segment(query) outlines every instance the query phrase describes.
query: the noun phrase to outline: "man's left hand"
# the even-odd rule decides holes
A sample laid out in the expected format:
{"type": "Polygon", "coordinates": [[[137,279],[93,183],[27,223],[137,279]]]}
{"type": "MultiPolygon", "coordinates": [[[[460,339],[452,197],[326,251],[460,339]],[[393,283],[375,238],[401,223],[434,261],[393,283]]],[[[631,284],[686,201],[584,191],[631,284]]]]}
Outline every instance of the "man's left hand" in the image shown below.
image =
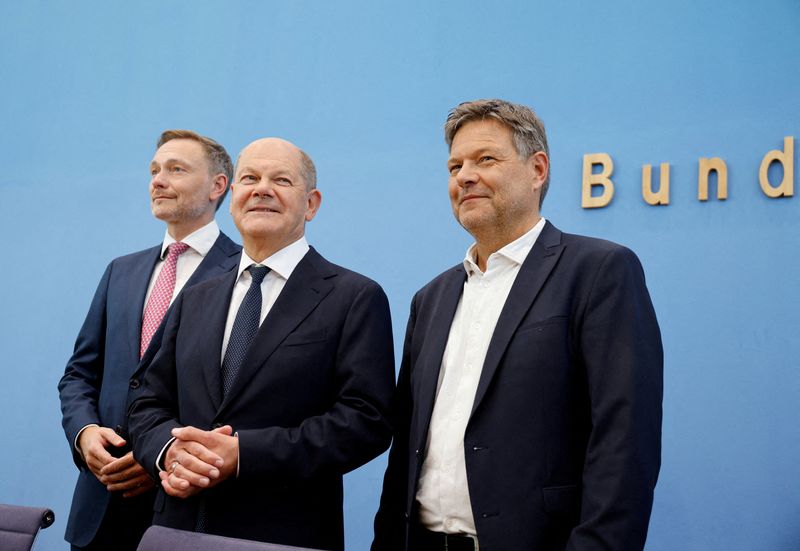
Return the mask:
{"type": "Polygon", "coordinates": [[[108,491],[119,492],[123,492],[122,497],[127,498],[134,497],[142,494],[154,487],[154,483],[147,473],[133,457],[132,452],[128,452],[123,456],[109,463],[102,468],[100,472],[100,481],[107,487],[108,491]]]}

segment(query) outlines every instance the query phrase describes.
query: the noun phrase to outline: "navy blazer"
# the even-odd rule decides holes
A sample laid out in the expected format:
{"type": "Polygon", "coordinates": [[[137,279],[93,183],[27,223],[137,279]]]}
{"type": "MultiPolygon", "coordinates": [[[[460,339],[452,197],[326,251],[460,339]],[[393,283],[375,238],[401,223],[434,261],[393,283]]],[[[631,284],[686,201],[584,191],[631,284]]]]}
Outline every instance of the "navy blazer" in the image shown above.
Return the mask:
{"type": "MultiPolygon", "coordinates": [[[[159,344],[163,323],[154,336],[140,363],[139,355],[145,295],[155,266],[160,257],[162,246],[157,246],[115,259],[107,266],[96,291],[86,318],[76,340],[74,351],[58,384],[62,413],[62,423],[74,462],[80,470],[66,531],[66,540],[80,547],[88,545],[94,538],[108,506],[111,495],[89,470],[74,447],[75,439],[82,428],[90,424],[113,428],[126,439],[126,410],[129,399],[139,389],[139,379],[135,375],[147,366],[159,344]]],[[[186,284],[186,288],[237,267],[241,248],[221,232],[214,244],[186,284]]],[[[127,446],[122,449],[109,450],[115,455],[121,456],[131,449],[127,446]]]]}
{"type": "MultiPolygon", "coordinates": [[[[464,438],[464,449],[471,505],[481,551],[527,550],[532,551],[640,551],[644,545],[660,460],[663,378],[663,355],[659,329],[638,258],[630,250],[610,242],[560,232],[548,222],[520,269],[502,311],[489,346],[464,438]]],[[[462,264],[441,274],[417,293],[412,302],[398,384],[395,439],[390,454],[372,550],[409,550],[409,527],[417,521],[416,496],[443,354],[466,277],[462,264]]]]}
{"type": "Polygon", "coordinates": [[[228,423],[239,435],[239,475],[188,499],[171,498],[160,489],[156,500],[154,524],[192,531],[197,523],[198,502],[203,499],[205,528],[208,533],[317,549],[343,549],[342,475],[374,458],[388,447],[391,433],[388,417],[394,386],[394,360],[388,299],[376,282],[326,261],[312,248],[300,261],[261,326],[227,397],[222,400],[220,372],[222,340],[237,271],[187,290],[176,302],[166,324],[162,345],[145,376],[143,391],[130,408],[129,423],[136,460],[157,472],[156,460],[174,427],[189,425],[208,430],[228,423]]]}

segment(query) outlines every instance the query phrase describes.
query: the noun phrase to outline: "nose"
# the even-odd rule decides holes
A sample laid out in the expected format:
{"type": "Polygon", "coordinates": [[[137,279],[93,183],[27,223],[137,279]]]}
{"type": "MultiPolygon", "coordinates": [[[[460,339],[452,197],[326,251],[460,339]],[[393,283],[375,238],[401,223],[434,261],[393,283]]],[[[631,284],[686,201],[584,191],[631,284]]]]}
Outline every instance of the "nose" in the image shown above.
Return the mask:
{"type": "Polygon", "coordinates": [[[150,184],[151,188],[165,188],[167,184],[163,176],[163,172],[160,171],[152,174],[150,184]]]}
{"type": "Polygon", "coordinates": [[[269,178],[263,177],[253,184],[252,189],[252,195],[260,197],[264,196],[269,197],[274,195],[273,187],[275,186],[269,181],[269,178]]]}
{"type": "Polygon", "coordinates": [[[474,165],[466,161],[459,169],[455,177],[458,184],[461,188],[474,184],[478,181],[479,177],[474,165]]]}

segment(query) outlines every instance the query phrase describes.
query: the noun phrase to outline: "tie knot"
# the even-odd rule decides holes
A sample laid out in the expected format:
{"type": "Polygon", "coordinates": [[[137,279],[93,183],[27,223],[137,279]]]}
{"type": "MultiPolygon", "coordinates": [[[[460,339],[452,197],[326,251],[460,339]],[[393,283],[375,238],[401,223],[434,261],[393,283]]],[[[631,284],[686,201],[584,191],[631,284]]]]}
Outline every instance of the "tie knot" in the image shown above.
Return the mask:
{"type": "Polygon", "coordinates": [[[265,266],[261,266],[251,265],[248,269],[251,275],[254,284],[260,285],[268,272],[269,272],[269,268],[265,266]]]}
{"type": "Polygon", "coordinates": [[[185,252],[190,246],[182,242],[176,242],[169,245],[167,258],[176,258],[185,252]]]}

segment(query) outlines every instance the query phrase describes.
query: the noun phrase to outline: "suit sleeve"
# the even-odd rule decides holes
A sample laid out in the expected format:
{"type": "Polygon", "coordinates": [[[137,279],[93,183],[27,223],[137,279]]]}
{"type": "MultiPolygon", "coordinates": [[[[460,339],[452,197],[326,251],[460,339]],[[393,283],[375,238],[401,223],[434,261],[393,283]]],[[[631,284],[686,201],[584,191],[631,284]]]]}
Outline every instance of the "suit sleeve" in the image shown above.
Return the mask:
{"type": "Polygon", "coordinates": [[[396,398],[393,405],[392,422],[395,430],[387,468],[385,474],[379,508],[374,521],[375,536],[371,547],[371,551],[399,551],[406,548],[403,543],[406,537],[407,520],[405,516],[406,510],[409,474],[409,448],[412,400],[410,384],[411,362],[411,345],[416,317],[416,296],[412,302],[405,337],[400,372],[398,377],[396,398]]]}
{"type": "Polygon", "coordinates": [[[377,284],[370,282],[356,291],[345,316],[335,359],[335,370],[338,383],[337,395],[331,407],[320,415],[308,417],[295,427],[273,427],[238,430],[240,463],[239,480],[279,475],[306,479],[322,474],[345,473],[362,465],[384,451],[389,446],[391,429],[388,417],[390,404],[394,388],[394,363],[390,313],[386,296],[377,284]]]}
{"type": "Polygon", "coordinates": [[[141,391],[128,407],[128,428],[135,459],[158,480],[158,470],[156,466],[156,459],[166,444],[172,439],[171,432],[173,428],[182,426],[178,421],[177,398],[178,394],[175,361],[176,340],[182,311],[183,297],[182,292],[171,307],[165,325],[160,347],[145,374],[141,391]]]}
{"type": "Polygon", "coordinates": [[[641,551],[644,547],[655,486],[660,466],[663,381],[663,353],[659,328],[638,258],[630,250],[620,247],[608,252],[600,263],[587,299],[579,333],[580,358],[584,364],[588,385],[592,426],[583,469],[583,486],[580,524],[572,531],[566,550],[581,551],[613,549],[619,551],[641,551]]]}
{"type": "Polygon", "coordinates": [[[100,424],[100,417],[98,411],[98,403],[103,376],[106,329],[107,325],[106,310],[108,287],[113,264],[108,265],[100,281],[83,324],[77,337],[73,353],[68,362],[63,375],[59,382],[58,387],[62,413],[62,424],[76,465],[80,468],[86,468],[85,463],[75,448],[75,440],[81,429],[90,424],[100,424]]]}

